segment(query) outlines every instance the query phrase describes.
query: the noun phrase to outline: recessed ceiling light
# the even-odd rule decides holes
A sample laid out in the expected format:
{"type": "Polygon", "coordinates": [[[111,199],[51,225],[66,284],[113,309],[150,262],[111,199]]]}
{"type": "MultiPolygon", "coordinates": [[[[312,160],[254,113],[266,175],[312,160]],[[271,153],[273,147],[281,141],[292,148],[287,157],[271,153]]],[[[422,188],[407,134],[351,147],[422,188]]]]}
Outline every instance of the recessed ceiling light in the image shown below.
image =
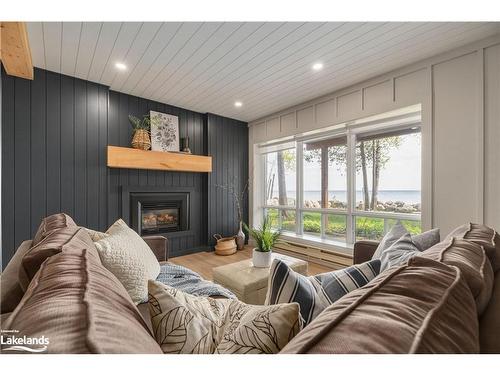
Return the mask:
{"type": "Polygon", "coordinates": [[[312,68],[314,71],[318,71],[322,69],[323,68],[323,64],[319,62],[314,64],[313,64],[312,68]]]}
{"type": "Polygon", "coordinates": [[[242,107],[243,103],[240,101],[236,101],[234,104],[235,107],[242,107]]]}
{"type": "Polygon", "coordinates": [[[120,70],[126,70],[127,68],[127,66],[125,64],[117,62],[115,65],[116,68],[120,70]]]}

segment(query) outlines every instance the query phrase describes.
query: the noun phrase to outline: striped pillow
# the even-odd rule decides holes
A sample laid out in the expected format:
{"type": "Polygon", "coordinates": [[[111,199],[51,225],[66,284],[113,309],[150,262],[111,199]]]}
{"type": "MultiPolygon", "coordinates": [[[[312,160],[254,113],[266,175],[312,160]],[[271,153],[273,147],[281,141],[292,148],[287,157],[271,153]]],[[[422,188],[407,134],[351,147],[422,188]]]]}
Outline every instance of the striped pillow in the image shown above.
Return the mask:
{"type": "Polygon", "coordinates": [[[296,302],[300,305],[300,312],[306,326],[309,323],[327,307],[346,294],[366,284],[378,275],[380,268],[380,260],[376,259],[357,265],[355,265],[339,270],[308,277],[302,275],[294,271],[284,262],[278,259],[274,259],[270,271],[270,275],[268,281],[268,290],[265,303],[267,305],[296,302]]]}

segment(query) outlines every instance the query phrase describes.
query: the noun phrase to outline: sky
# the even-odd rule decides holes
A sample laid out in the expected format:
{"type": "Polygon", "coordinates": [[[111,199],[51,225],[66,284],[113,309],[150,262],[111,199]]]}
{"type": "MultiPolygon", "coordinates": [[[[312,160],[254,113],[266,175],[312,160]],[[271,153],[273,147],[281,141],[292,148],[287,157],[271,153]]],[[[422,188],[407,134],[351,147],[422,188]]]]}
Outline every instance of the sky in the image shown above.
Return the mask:
{"type": "MultiPolygon", "coordinates": [[[[402,136],[402,142],[399,148],[391,150],[390,160],[385,167],[380,173],[379,190],[421,190],[421,150],[420,137],[416,135],[402,136]]],[[[319,163],[305,163],[304,168],[304,191],[317,191],[321,189],[321,172],[319,163]]],[[[329,173],[329,190],[346,190],[346,176],[341,174],[336,168],[330,168],[329,173]]],[[[286,175],[287,190],[295,190],[295,172],[286,175]]],[[[357,190],[362,190],[362,177],[361,172],[357,174],[357,190]]],[[[371,182],[369,177],[369,186],[371,186],[371,182]]],[[[371,170],[368,171],[370,177],[371,170]]]]}

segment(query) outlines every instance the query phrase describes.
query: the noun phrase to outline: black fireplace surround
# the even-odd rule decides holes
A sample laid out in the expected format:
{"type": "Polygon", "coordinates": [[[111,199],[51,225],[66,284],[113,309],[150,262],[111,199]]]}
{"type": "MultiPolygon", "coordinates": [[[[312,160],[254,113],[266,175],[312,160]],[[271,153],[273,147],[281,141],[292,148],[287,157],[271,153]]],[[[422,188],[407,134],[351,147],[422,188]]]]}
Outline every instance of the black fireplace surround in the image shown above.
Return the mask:
{"type": "Polygon", "coordinates": [[[187,231],[189,228],[189,193],[149,192],[136,192],[130,194],[130,206],[131,224],[134,229],[142,236],[150,234],[163,234],[171,232],[187,231]]]}
{"type": "Polygon", "coordinates": [[[159,234],[169,237],[176,237],[190,234],[190,219],[191,215],[190,198],[192,192],[188,189],[155,188],[141,187],[132,188],[128,187],[122,187],[122,215],[125,221],[141,236],[159,234]]]}

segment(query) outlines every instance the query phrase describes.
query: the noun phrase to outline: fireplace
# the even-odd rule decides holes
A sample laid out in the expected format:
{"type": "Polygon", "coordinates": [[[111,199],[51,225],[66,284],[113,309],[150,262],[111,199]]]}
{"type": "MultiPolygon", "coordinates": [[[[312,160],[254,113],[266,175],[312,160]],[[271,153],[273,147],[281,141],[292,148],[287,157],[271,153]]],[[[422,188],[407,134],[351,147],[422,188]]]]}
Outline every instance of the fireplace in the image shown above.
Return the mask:
{"type": "Polygon", "coordinates": [[[164,234],[168,233],[185,231],[189,230],[189,193],[185,192],[130,192],[130,220],[132,227],[141,235],[164,234]]]}

